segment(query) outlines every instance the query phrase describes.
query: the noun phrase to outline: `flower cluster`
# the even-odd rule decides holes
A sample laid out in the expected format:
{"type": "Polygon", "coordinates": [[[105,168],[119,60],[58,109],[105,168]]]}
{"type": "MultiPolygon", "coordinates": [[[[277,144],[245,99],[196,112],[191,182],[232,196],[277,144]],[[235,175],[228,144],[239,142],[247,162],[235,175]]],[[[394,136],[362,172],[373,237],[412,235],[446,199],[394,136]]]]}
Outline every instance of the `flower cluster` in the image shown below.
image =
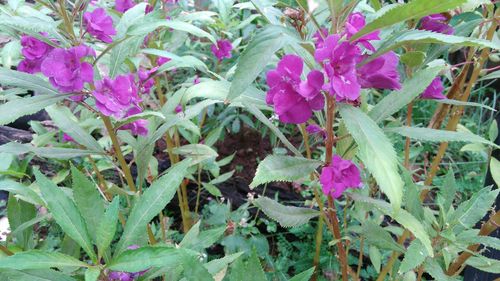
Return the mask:
{"type": "Polygon", "coordinates": [[[342,194],[347,188],[359,188],[361,185],[361,181],[359,169],[356,166],[352,161],[343,159],[338,155],[334,155],[332,161],[331,165],[326,166],[322,169],[320,177],[320,181],[324,194],[330,195],[334,198],[339,198],[342,194]]]}
{"type": "Polygon", "coordinates": [[[216,44],[212,44],[211,46],[211,50],[215,57],[220,61],[221,61],[225,58],[229,58],[228,59],[232,57],[232,53],[231,52],[233,48],[232,43],[228,40],[217,40],[216,44]]]}
{"type": "MultiPolygon", "coordinates": [[[[29,36],[25,35],[21,37],[22,54],[24,55],[25,59],[20,62],[18,66],[18,70],[24,72],[33,74],[41,71],[41,65],[43,61],[47,56],[54,48],[50,45],[36,38],[29,36]]],[[[46,34],[42,34],[43,37],[46,34]]]]}

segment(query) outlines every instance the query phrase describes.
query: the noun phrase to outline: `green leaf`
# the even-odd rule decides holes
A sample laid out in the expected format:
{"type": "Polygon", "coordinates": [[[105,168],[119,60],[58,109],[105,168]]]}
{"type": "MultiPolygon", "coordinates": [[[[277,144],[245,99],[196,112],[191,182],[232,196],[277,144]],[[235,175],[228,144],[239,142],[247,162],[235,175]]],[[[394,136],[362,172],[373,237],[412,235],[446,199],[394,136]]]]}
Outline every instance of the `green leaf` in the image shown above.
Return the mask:
{"type": "Polygon", "coordinates": [[[129,246],[135,244],[142,235],[143,235],[147,225],[170,201],[173,197],[177,189],[188,172],[188,168],[191,164],[191,160],[187,159],[176,164],[169,169],[166,174],[154,182],[149,188],[145,190],[143,194],[135,204],[130,213],[122,235],[116,249],[115,255],[119,255],[121,253],[129,246]]]}
{"type": "Polygon", "coordinates": [[[223,270],[224,270],[224,268],[237,259],[244,253],[242,252],[238,252],[238,253],[227,255],[222,258],[212,260],[204,265],[204,266],[212,276],[218,273],[223,270]]]}
{"type": "Polygon", "coordinates": [[[100,223],[98,223],[96,231],[96,245],[101,256],[108,249],[111,243],[116,232],[119,210],[119,196],[116,196],[108,207],[100,223]]]}
{"type": "Polygon", "coordinates": [[[15,194],[22,199],[30,203],[40,205],[44,205],[44,203],[38,194],[31,188],[30,187],[16,181],[9,179],[5,178],[0,180],[0,190],[6,191],[15,194]]]}
{"type": "Polygon", "coordinates": [[[321,161],[313,160],[305,158],[280,155],[269,155],[258,165],[255,176],[249,188],[254,188],[259,185],[275,181],[285,181],[292,182],[300,179],[309,177],[322,163],[321,161]]]}
{"type": "Polygon", "coordinates": [[[218,187],[210,183],[202,183],[203,187],[212,195],[217,197],[221,197],[222,195],[222,194],[218,187]]]}
{"type": "Polygon", "coordinates": [[[416,67],[420,65],[425,61],[426,55],[424,52],[418,51],[411,51],[404,53],[400,58],[401,62],[409,66],[410,67],[416,67]]]}
{"type": "Polygon", "coordinates": [[[196,257],[189,255],[185,253],[181,253],[181,260],[182,266],[184,270],[183,277],[188,281],[212,281],[214,280],[211,275],[208,271],[201,263],[196,257]]]}
{"type": "Polygon", "coordinates": [[[484,76],[477,80],[480,81],[488,80],[492,79],[496,79],[500,78],[500,70],[499,70],[492,72],[484,76]]]}
{"type": "Polygon", "coordinates": [[[127,33],[132,36],[137,35],[145,35],[155,30],[160,27],[163,27],[180,31],[186,32],[198,37],[203,38],[209,39],[212,43],[216,43],[215,38],[209,33],[189,23],[175,20],[166,20],[163,18],[156,21],[148,22],[140,22],[134,25],[129,28],[127,33]]]}
{"type": "Polygon", "coordinates": [[[73,194],[76,204],[86,223],[87,228],[94,241],[97,241],[97,233],[96,235],[97,228],[104,215],[104,203],[95,183],[91,181],[77,169],[72,166],[71,169],[73,194]]]}
{"type": "Polygon", "coordinates": [[[443,99],[439,100],[434,100],[435,102],[440,103],[449,104],[454,105],[467,106],[481,107],[492,111],[496,111],[496,109],[484,104],[473,102],[466,102],[457,100],[449,99],[443,99]]]}
{"type": "Polygon", "coordinates": [[[381,258],[382,260],[381,254],[377,247],[371,246],[369,248],[369,254],[370,260],[377,273],[380,273],[381,263],[381,258]]]}
{"type": "Polygon", "coordinates": [[[5,279],[0,279],[3,281],[77,281],[66,274],[65,274],[55,270],[47,269],[35,269],[19,271],[19,270],[4,269],[0,269],[0,276],[5,279]]]}
{"type": "Polygon", "coordinates": [[[17,87],[25,89],[32,90],[39,94],[54,96],[60,96],[60,94],[46,81],[39,77],[35,75],[17,71],[12,70],[0,67],[0,84],[4,86],[8,86],[17,87]]]}
{"type": "Polygon", "coordinates": [[[442,205],[444,209],[444,211],[446,214],[451,207],[456,195],[457,190],[457,186],[455,180],[453,169],[450,168],[443,182],[443,184],[441,188],[440,189],[440,195],[442,196],[443,200],[442,205]]]}
{"type": "Polygon", "coordinates": [[[383,42],[374,55],[370,56],[369,61],[385,53],[403,46],[415,44],[428,44],[432,43],[437,44],[442,44],[460,46],[467,46],[485,48],[500,49],[500,45],[491,41],[466,37],[445,34],[422,30],[411,30],[395,34],[383,42]]]}
{"type": "Polygon", "coordinates": [[[313,267],[296,275],[290,279],[288,280],[291,281],[309,281],[314,272],[315,268],[313,267]]]}
{"type": "Polygon", "coordinates": [[[500,161],[493,157],[491,157],[490,164],[490,173],[492,176],[498,188],[499,186],[500,188],[500,161]]]}
{"type": "MultiPolygon", "coordinates": [[[[23,116],[35,113],[43,109],[48,106],[58,102],[66,98],[66,95],[37,95],[35,96],[27,97],[23,98],[15,99],[8,102],[0,105],[0,112],[3,112],[0,116],[0,125],[4,125],[12,122],[23,116]]],[[[2,75],[0,72],[0,77],[2,75]]]]}
{"type": "Polygon", "coordinates": [[[465,263],[468,265],[478,269],[482,271],[496,274],[500,274],[500,261],[482,256],[477,256],[479,257],[470,257],[465,263]]]}
{"type": "Polygon", "coordinates": [[[448,223],[451,225],[457,225],[454,227],[460,229],[473,227],[478,221],[482,219],[494,203],[500,191],[500,189],[492,190],[491,186],[482,189],[474,194],[470,199],[460,204],[450,217],[448,223]]]}
{"type": "Polygon", "coordinates": [[[81,246],[86,253],[90,256],[92,260],[96,259],[91,240],[83,219],[74,202],[56,185],[37,170],[35,170],[34,173],[43,197],[49,210],[56,221],[65,233],[81,246]]]}
{"type": "Polygon", "coordinates": [[[351,42],[373,31],[404,21],[414,19],[418,19],[424,16],[432,14],[445,12],[455,8],[467,2],[467,0],[430,1],[426,0],[414,0],[409,3],[398,5],[390,9],[372,21],[366,24],[364,28],[362,29],[351,38],[351,42]]]}
{"type": "Polygon", "coordinates": [[[403,83],[401,90],[392,92],[375,105],[369,113],[369,115],[377,124],[398,111],[408,104],[422,93],[443,68],[440,66],[438,67],[429,67],[414,73],[414,75],[403,83]]]}
{"type": "Polygon", "coordinates": [[[400,245],[391,237],[390,233],[380,226],[370,221],[365,221],[363,224],[362,232],[368,244],[378,247],[382,249],[386,249],[399,252],[403,252],[406,250],[400,245]]]}
{"type": "Polygon", "coordinates": [[[173,153],[185,156],[184,157],[192,159],[192,165],[197,164],[205,160],[210,159],[214,159],[218,156],[217,152],[210,147],[206,145],[202,144],[189,144],[173,149],[173,153]]]}
{"type": "Polygon", "coordinates": [[[258,255],[257,257],[257,253],[254,249],[246,265],[246,272],[252,276],[252,281],[267,281],[266,275],[265,274],[263,270],[258,255]]]}
{"type": "Polygon", "coordinates": [[[428,256],[427,251],[423,250],[424,248],[420,240],[413,240],[410,245],[406,251],[402,262],[399,268],[399,273],[402,274],[407,272],[421,265],[425,260],[428,256]]]}
{"type": "MultiPolygon", "coordinates": [[[[139,50],[139,46],[143,43],[143,36],[131,36],[120,43],[113,48],[110,53],[109,66],[109,76],[112,78],[119,74],[121,72],[121,68],[124,64],[125,60],[135,54],[139,50]]],[[[137,4],[134,8],[138,6],[137,4]]]]}
{"type": "Polygon", "coordinates": [[[291,206],[286,206],[279,203],[269,198],[265,197],[260,197],[252,201],[254,205],[263,211],[267,216],[276,221],[283,227],[293,227],[302,225],[306,223],[311,219],[315,217],[319,216],[320,212],[316,210],[308,208],[303,208],[291,206]]]}
{"type": "Polygon", "coordinates": [[[493,142],[497,139],[499,132],[498,133],[499,127],[496,120],[493,120],[489,128],[488,133],[488,138],[493,142]]]}
{"type": "Polygon", "coordinates": [[[403,182],[398,172],[397,160],[395,151],[391,143],[382,131],[372,119],[359,109],[348,105],[342,105],[340,108],[340,113],[347,128],[356,142],[359,148],[359,155],[364,164],[373,175],[381,189],[387,196],[391,202],[395,211],[400,208],[403,194],[403,182]]]}
{"type": "Polygon", "coordinates": [[[50,117],[54,122],[57,127],[70,136],[77,142],[90,150],[98,152],[104,152],[103,149],[95,139],[90,134],[80,127],[74,116],[71,112],[67,107],[51,106],[46,108],[46,110],[50,117]]]}
{"type": "Polygon", "coordinates": [[[0,146],[0,153],[2,152],[11,153],[16,155],[20,155],[25,154],[31,152],[42,158],[59,159],[69,159],[82,156],[93,155],[98,155],[102,153],[87,150],[66,148],[50,147],[35,147],[30,144],[23,144],[15,142],[11,142],[0,146]]]}
{"type": "Polygon", "coordinates": [[[32,248],[33,242],[33,229],[32,225],[27,227],[22,231],[18,229],[25,223],[33,219],[36,215],[36,211],[35,206],[31,204],[21,200],[15,198],[14,194],[9,194],[7,205],[7,215],[10,228],[12,232],[15,232],[16,244],[20,246],[26,250],[32,248]]]}
{"type": "Polygon", "coordinates": [[[274,55],[274,53],[283,47],[292,38],[288,34],[289,31],[282,26],[268,25],[253,38],[247,46],[241,55],[238,63],[227,99],[229,100],[233,100],[245,91],[263,70],[274,55]]]}
{"type": "Polygon", "coordinates": [[[159,247],[146,246],[132,250],[127,250],[123,251],[107,265],[107,269],[115,271],[136,272],[151,268],[152,267],[159,267],[166,266],[173,267],[181,264],[180,257],[181,250],[170,247],[159,247]]]}
{"type": "Polygon", "coordinates": [[[160,66],[154,73],[151,77],[155,77],[161,73],[175,69],[186,68],[191,68],[204,72],[208,72],[208,68],[207,65],[197,58],[193,56],[181,56],[183,57],[174,58],[160,66]]]}
{"type": "Polygon", "coordinates": [[[76,259],[70,256],[55,252],[45,252],[38,250],[29,250],[31,251],[20,252],[8,257],[2,258],[0,264],[0,268],[5,268],[21,270],[28,269],[47,269],[51,268],[78,267],[87,267],[87,264],[76,259]]]}
{"type": "Polygon", "coordinates": [[[97,281],[101,272],[100,273],[100,269],[96,267],[89,267],[85,272],[85,281],[97,281]]]}
{"type": "Polygon", "coordinates": [[[214,185],[217,184],[222,183],[226,181],[232,177],[235,171],[236,170],[232,170],[232,171],[225,173],[211,180],[209,183],[214,185]]]}
{"type": "Polygon", "coordinates": [[[428,258],[427,258],[424,265],[425,271],[431,275],[434,279],[434,280],[445,281],[455,281],[462,280],[456,277],[453,277],[446,275],[442,268],[439,264],[436,259],[428,258]]]}

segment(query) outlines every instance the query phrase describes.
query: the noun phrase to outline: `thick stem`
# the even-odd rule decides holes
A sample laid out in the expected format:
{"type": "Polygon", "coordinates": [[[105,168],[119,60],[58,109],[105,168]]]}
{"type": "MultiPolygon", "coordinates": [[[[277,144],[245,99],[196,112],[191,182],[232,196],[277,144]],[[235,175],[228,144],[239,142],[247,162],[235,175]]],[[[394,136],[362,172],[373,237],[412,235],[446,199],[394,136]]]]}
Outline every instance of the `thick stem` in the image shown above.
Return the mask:
{"type": "Polygon", "coordinates": [[[102,119],[110,137],[114,148],[115,153],[128,185],[131,191],[136,192],[137,190],[130,170],[129,166],[128,166],[121,150],[120,144],[117,137],[110,119],[110,118],[101,114],[102,119]]]}
{"type": "Polygon", "coordinates": [[[333,129],[335,114],[335,99],[327,93],[326,97],[327,101],[327,116],[326,125],[327,137],[325,143],[326,148],[325,165],[329,165],[331,163],[333,156],[333,147],[335,139],[333,129]]]}

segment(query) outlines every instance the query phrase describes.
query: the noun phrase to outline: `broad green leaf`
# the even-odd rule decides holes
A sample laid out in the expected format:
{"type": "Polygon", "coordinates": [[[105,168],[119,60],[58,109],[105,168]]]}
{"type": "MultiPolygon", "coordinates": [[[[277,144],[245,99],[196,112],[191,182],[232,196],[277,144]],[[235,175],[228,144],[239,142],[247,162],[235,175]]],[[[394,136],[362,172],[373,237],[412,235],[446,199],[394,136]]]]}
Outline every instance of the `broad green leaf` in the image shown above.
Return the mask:
{"type": "Polygon", "coordinates": [[[391,133],[395,133],[399,134],[403,136],[425,141],[440,142],[444,142],[455,141],[462,142],[481,143],[490,145],[495,147],[499,147],[490,141],[472,133],[442,130],[428,128],[410,127],[396,127],[386,128],[385,132],[391,133]]]}
{"type": "Polygon", "coordinates": [[[7,205],[7,214],[10,230],[16,233],[14,236],[16,239],[16,244],[26,250],[32,248],[33,242],[33,229],[32,225],[31,225],[23,230],[18,230],[24,223],[28,222],[33,219],[36,215],[36,211],[35,206],[31,204],[21,200],[15,198],[14,194],[9,194],[7,205]]]}
{"type": "Polygon", "coordinates": [[[492,176],[498,188],[499,186],[500,188],[500,161],[493,157],[491,157],[490,164],[490,173],[492,176]]]}
{"type": "MultiPolygon", "coordinates": [[[[4,125],[10,123],[23,116],[35,113],[45,108],[46,107],[64,99],[68,96],[64,95],[37,95],[35,96],[27,97],[23,98],[15,99],[8,102],[0,105],[0,112],[3,112],[0,116],[0,125],[4,125]]],[[[2,75],[0,72],[0,77],[2,75]]]]}
{"type": "Polygon", "coordinates": [[[96,231],[96,244],[98,251],[101,255],[108,249],[111,243],[116,232],[118,218],[119,212],[119,196],[116,196],[108,207],[100,223],[98,223],[96,231]]]}
{"type": "Polygon", "coordinates": [[[497,139],[499,132],[498,133],[499,127],[496,120],[493,120],[488,130],[488,136],[489,140],[493,141],[493,142],[497,139]]]}
{"type": "Polygon", "coordinates": [[[495,259],[488,258],[483,256],[479,256],[475,257],[470,257],[465,263],[468,265],[478,269],[482,271],[496,274],[500,274],[500,261],[495,259]]]}
{"type": "Polygon", "coordinates": [[[49,269],[34,269],[19,271],[21,270],[5,269],[0,269],[0,276],[5,279],[0,279],[3,281],[77,281],[66,274],[55,270],[49,269]]]}
{"type": "Polygon", "coordinates": [[[315,267],[313,267],[296,275],[290,279],[288,280],[291,281],[309,281],[311,277],[314,272],[315,267]]]}
{"type": "Polygon", "coordinates": [[[377,273],[380,273],[381,263],[381,258],[382,260],[381,254],[378,248],[374,246],[370,246],[369,249],[369,254],[370,260],[377,273]]]}
{"type": "Polygon", "coordinates": [[[85,272],[85,281],[97,281],[101,272],[100,273],[100,269],[96,267],[89,267],[85,272]]]}
{"type": "Polygon", "coordinates": [[[428,43],[462,46],[467,46],[485,48],[500,49],[500,45],[491,41],[466,37],[450,35],[422,30],[411,30],[395,34],[383,42],[374,55],[370,56],[369,60],[377,57],[387,52],[403,46],[415,44],[430,44],[428,43]]]}
{"type": "Polygon", "coordinates": [[[157,21],[143,22],[139,22],[133,25],[129,28],[127,33],[130,35],[145,35],[151,32],[160,27],[163,27],[185,32],[189,33],[195,36],[209,39],[212,43],[216,43],[215,38],[209,33],[189,23],[175,20],[158,19],[157,21]]]}
{"type": "Polygon", "coordinates": [[[50,117],[54,122],[57,127],[70,136],[77,142],[90,150],[98,152],[103,152],[102,148],[96,140],[92,137],[90,133],[86,132],[83,128],[81,128],[76,120],[76,118],[67,107],[52,106],[45,108],[50,117]]]}
{"type": "Polygon", "coordinates": [[[405,273],[421,265],[425,260],[428,256],[427,251],[425,251],[423,246],[420,240],[413,240],[410,245],[406,251],[402,262],[399,268],[399,274],[405,273]]]}
{"type": "Polygon", "coordinates": [[[408,230],[413,233],[414,236],[421,241],[424,247],[428,252],[429,256],[433,257],[433,250],[430,238],[421,222],[405,210],[403,209],[394,210],[389,203],[379,200],[367,197],[354,193],[349,193],[349,196],[353,198],[354,200],[370,204],[385,214],[391,217],[401,225],[408,230]]]}
{"type": "Polygon", "coordinates": [[[169,169],[166,174],[155,181],[149,188],[145,190],[141,197],[137,201],[131,211],[124,229],[124,231],[118,244],[116,250],[115,255],[119,255],[129,246],[135,244],[142,235],[143,235],[147,225],[170,201],[173,197],[177,189],[188,172],[188,168],[191,164],[191,160],[187,159],[176,164],[169,169]]]}
{"type": "Polygon", "coordinates": [[[161,267],[166,266],[173,267],[181,264],[180,256],[181,250],[170,247],[159,247],[146,246],[132,250],[126,250],[122,252],[107,265],[108,270],[119,271],[136,272],[151,268],[152,267],[161,267]]]}
{"type": "Polygon", "coordinates": [[[420,65],[425,61],[426,55],[424,52],[418,51],[411,51],[404,53],[400,58],[401,62],[409,66],[410,67],[416,67],[420,65]]]}
{"type": "Polygon", "coordinates": [[[254,250],[253,250],[248,261],[247,260],[246,268],[247,274],[251,274],[252,278],[253,281],[267,281],[267,279],[263,269],[256,251],[254,250]]]}
{"type": "Polygon", "coordinates": [[[0,182],[0,190],[6,191],[14,194],[24,200],[30,203],[40,205],[44,205],[44,203],[38,194],[31,188],[30,187],[16,181],[9,179],[5,178],[7,179],[1,179],[0,182]]]}
{"type": "Polygon", "coordinates": [[[350,40],[353,41],[373,31],[404,21],[414,19],[418,19],[424,16],[432,14],[445,12],[455,8],[467,2],[467,0],[454,0],[440,1],[418,0],[413,0],[408,3],[395,6],[365,25],[365,27],[355,34],[350,40]]]}
{"type": "Polygon", "coordinates": [[[392,92],[375,105],[369,113],[369,116],[377,123],[378,123],[384,120],[388,117],[397,112],[421,94],[438,74],[444,68],[440,67],[429,67],[417,72],[403,83],[401,90],[392,92]]]}
{"type": "Polygon", "coordinates": [[[217,152],[208,146],[203,144],[189,144],[182,146],[178,147],[173,150],[173,153],[185,156],[184,157],[192,159],[192,165],[197,164],[205,160],[210,159],[214,159],[218,156],[217,152]]]}
{"type": "Polygon", "coordinates": [[[74,202],[66,195],[62,189],[61,189],[37,170],[34,173],[43,198],[47,204],[47,206],[52,215],[63,231],[82,247],[85,252],[90,256],[92,260],[97,259],[93,249],[92,243],[83,219],[74,202]]]}
{"type": "Polygon", "coordinates": [[[204,265],[204,266],[212,276],[218,273],[231,263],[240,257],[243,253],[244,252],[238,252],[238,253],[227,255],[222,258],[212,260],[204,265]]]}
{"type": "Polygon", "coordinates": [[[2,258],[0,264],[0,268],[5,268],[21,270],[28,269],[46,269],[53,268],[76,267],[87,267],[87,264],[76,259],[70,256],[55,252],[46,252],[38,250],[29,250],[31,251],[20,252],[8,257],[2,258]]]}
{"type": "Polygon", "coordinates": [[[174,70],[172,69],[188,68],[192,68],[200,71],[207,72],[208,72],[208,68],[206,64],[197,58],[193,56],[181,56],[183,57],[174,58],[160,66],[154,73],[153,76],[154,77],[164,72],[174,70]]]}
{"type": "Polygon", "coordinates": [[[117,35],[113,38],[115,42],[118,39],[120,39],[126,35],[129,28],[144,18],[145,14],[145,9],[147,5],[148,4],[143,2],[136,5],[128,10],[120,17],[120,21],[116,24],[116,27],[117,35]]]}
{"type": "Polygon", "coordinates": [[[433,280],[446,281],[455,281],[462,280],[456,277],[453,277],[446,275],[442,268],[436,259],[431,258],[427,258],[424,264],[425,271],[429,274],[435,279],[433,280]]]}
{"type": "Polygon", "coordinates": [[[254,188],[259,185],[275,181],[285,181],[292,182],[300,179],[309,177],[322,163],[321,161],[298,157],[279,155],[269,155],[258,165],[255,176],[249,188],[254,188]]]}
{"type": "Polygon", "coordinates": [[[400,208],[403,194],[403,182],[399,174],[398,170],[396,154],[391,143],[382,131],[372,119],[359,109],[348,105],[342,105],[340,108],[340,113],[345,124],[348,130],[356,142],[359,148],[359,155],[364,164],[373,175],[381,189],[387,196],[391,202],[395,211],[400,208]]]}
{"type": "Polygon", "coordinates": [[[273,6],[274,2],[273,1],[259,0],[253,0],[249,1],[251,2],[259,14],[260,13],[270,24],[277,25],[281,24],[280,19],[283,15],[281,11],[273,6]]]}
{"type": "Polygon", "coordinates": [[[197,257],[183,253],[181,255],[181,263],[184,270],[183,274],[184,278],[188,281],[212,281],[214,280],[211,275],[208,271],[201,263],[197,257]]]}
{"type": "Polygon", "coordinates": [[[215,185],[216,184],[222,183],[226,181],[232,177],[235,171],[236,170],[232,170],[232,171],[225,173],[215,178],[208,183],[215,185]]]}
{"type": "Polygon", "coordinates": [[[456,236],[456,243],[466,247],[470,245],[479,244],[481,244],[485,246],[493,249],[500,250],[500,239],[495,237],[479,235],[479,229],[471,229],[463,231],[456,236]]]}
{"type": "Polygon", "coordinates": [[[393,251],[404,252],[405,249],[400,245],[392,238],[390,233],[380,226],[370,221],[365,221],[363,224],[362,232],[368,244],[378,247],[378,248],[391,250],[393,251]]]}
{"type": "Polygon", "coordinates": [[[283,227],[293,227],[302,225],[306,223],[311,219],[315,217],[319,216],[320,212],[316,210],[308,208],[304,208],[292,206],[286,206],[279,203],[267,197],[260,197],[252,201],[254,205],[263,211],[267,216],[276,221],[283,227]]]}
{"type": "Polygon", "coordinates": [[[455,229],[471,228],[485,215],[494,203],[500,191],[500,189],[492,190],[491,186],[482,189],[474,194],[470,199],[460,204],[450,217],[448,222],[451,226],[455,225],[455,229]]]}
{"type": "Polygon", "coordinates": [[[56,95],[60,96],[60,94],[46,81],[39,77],[35,75],[17,71],[12,70],[0,67],[0,84],[4,86],[8,86],[17,87],[25,89],[32,90],[39,94],[48,95],[52,96],[56,95]]]}
{"type": "Polygon", "coordinates": [[[288,41],[293,40],[291,36],[288,35],[288,31],[282,26],[269,25],[261,31],[252,39],[243,52],[240,57],[229,92],[227,99],[229,100],[233,100],[245,91],[263,70],[274,55],[274,53],[283,47],[288,41]]]}
{"type": "Polygon", "coordinates": [[[30,144],[23,144],[15,142],[11,142],[0,146],[0,152],[11,153],[17,155],[22,155],[31,152],[42,158],[59,159],[69,159],[82,156],[95,155],[102,154],[99,152],[94,152],[89,150],[77,149],[66,148],[50,147],[35,147],[30,144]]]}
{"type": "Polygon", "coordinates": [[[456,195],[457,187],[454,174],[453,169],[450,169],[447,174],[440,189],[440,195],[442,196],[443,200],[442,205],[444,209],[444,211],[446,214],[451,207],[456,195]]]}

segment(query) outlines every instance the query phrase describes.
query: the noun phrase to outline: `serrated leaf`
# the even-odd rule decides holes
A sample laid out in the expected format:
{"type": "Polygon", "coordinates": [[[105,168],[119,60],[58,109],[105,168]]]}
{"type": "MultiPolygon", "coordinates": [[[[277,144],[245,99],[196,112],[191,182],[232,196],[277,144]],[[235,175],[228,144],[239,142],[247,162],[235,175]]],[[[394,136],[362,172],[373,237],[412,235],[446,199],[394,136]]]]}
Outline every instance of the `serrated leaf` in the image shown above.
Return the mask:
{"type": "Polygon", "coordinates": [[[493,157],[491,157],[490,164],[490,173],[495,182],[498,188],[499,186],[500,188],[500,161],[493,157]]]}
{"type": "Polygon", "coordinates": [[[390,133],[395,133],[399,134],[403,136],[425,141],[438,142],[447,142],[454,141],[463,142],[480,143],[487,144],[491,146],[498,147],[498,146],[490,141],[483,138],[477,135],[471,133],[465,132],[452,131],[433,129],[429,128],[409,127],[395,127],[387,128],[383,131],[390,133]]]}
{"type": "Polygon", "coordinates": [[[56,221],[66,234],[82,247],[85,252],[90,256],[93,261],[97,258],[94,252],[90,237],[83,219],[74,202],[56,185],[37,170],[35,170],[34,173],[43,198],[47,204],[49,210],[56,221]]]}
{"type": "Polygon", "coordinates": [[[391,237],[390,233],[380,226],[370,221],[365,221],[363,224],[363,234],[368,244],[376,246],[382,249],[386,249],[394,251],[403,252],[405,249],[400,245],[391,237]]]}
{"type": "Polygon", "coordinates": [[[413,76],[405,81],[402,86],[401,90],[391,92],[390,94],[386,96],[372,108],[368,115],[377,123],[382,121],[393,114],[397,112],[416,98],[426,89],[443,68],[444,67],[439,66],[437,67],[429,67],[416,72],[413,76]]]}
{"type": "Polygon", "coordinates": [[[462,280],[456,277],[453,277],[446,275],[442,268],[439,264],[436,259],[428,258],[427,258],[424,265],[425,271],[429,274],[435,279],[433,280],[446,281],[455,281],[462,280]]]}
{"type": "Polygon", "coordinates": [[[201,263],[196,257],[189,255],[185,253],[181,253],[180,257],[183,269],[184,269],[183,276],[187,281],[215,281],[211,275],[205,267],[201,263]]]}
{"type": "Polygon", "coordinates": [[[87,267],[87,264],[67,255],[55,252],[46,252],[38,250],[29,250],[31,251],[20,252],[15,254],[11,256],[2,258],[0,264],[0,268],[5,268],[21,270],[28,269],[46,269],[53,268],[76,267],[87,267]]]}
{"type": "Polygon", "coordinates": [[[409,66],[410,67],[415,67],[421,65],[424,61],[426,57],[426,53],[419,51],[411,51],[404,53],[400,58],[401,62],[409,66]]]}
{"type": "Polygon", "coordinates": [[[290,279],[288,280],[291,281],[309,281],[314,272],[315,268],[313,267],[296,275],[290,279]]]}
{"type": "Polygon", "coordinates": [[[399,268],[399,274],[405,273],[421,265],[425,260],[428,256],[427,251],[425,251],[423,246],[420,240],[413,240],[410,245],[405,252],[404,258],[399,268]]]}
{"type": "Polygon", "coordinates": [[[467,0],[454,0],[440,1],[418,0],[414,0],[409,3],[398,5],[390,9],[372,21],[366,24],[364,28],[354,35],[350,40],[353,41],[360,38],[364,35],[379,29],[404,21],[414,19],[418,19],[424,16],[432,14],[445,12],[455,8],[467,2],[467,0]]]}
{"type": "Polygon", "coordinates": [[[120,197],[116,196],[108,207],[102,219],[97,226],[96,231],[96,244],[98,251],[101,255],[108,249],[111,243],[116,232],[118,218],[119,212],[119,198],[120,197]]]}
{"type": "Polygon", "coordinates": [[[281,26],[273,25],[268,25],[254,37],[246,47],[244,52],[241,54],[227,98],[229,100],[233,100],[244,92],[263,70],[271,59],[275,52],[282,48],[292,37],[289,36],[287,29],[281,26]]]}
{"type": "Polygon", "coordinates": [[[381,189],[387,196],[391,202],[395,211],[400,208],[402,199],[403,183],[399,174],[398,169],[396,155],[394,148],[389,140],[375,122],[363,112],[359,109],[349,105],[342,105],[340,108],[340,113],[345,124],[348,130],[356,142],[359,148],[359,155],[364,164],[373,175],[381,189]]]}
{"type": "Polygon", "coordinates": [[[475,257],[471,257],[464,262],[468,265],[478,269],[482,271],[496,274],[500,274],[500,261],[495,259],[488,258],[483,256],[479,256],[475,257]]]}
{"type": "Polygon", "coordinates": [[[144,192],[135,204],[131,211],[120,240],[117,245],[115,255],[118,255],[124,251],[127,247],[136,243],[141,235],[143,235],[147,225],[170,201],[173,197],[177,189],[188,172],[188,168],[191,164],[190,159],[186,159],[174,165],[168,170],[166,174],[158,179],[147,189],[144,192]]]}
{"type": "Polygon", "coordinates": [[[280,155],[269,155],[258,165],[255,176],[249,188],[254,188],[259,185],[275,181],[286,181],[290,182],[305,178],[306,178],[319,167],[322,163],[321,161],[313,160],[305,158],[280,155]]]}
{"type": "Polygon", "coordinates": [[[174,267],[181,264],[180,257],[181,250],[170,247],[159,247],[146,246],[132,250],[126,250],[122,252],[107,265],[108,269],[115,271],[136,272],[148,269],[152,267],[160,267],[165,266],[174,267]]]}
{"type": "Polygon", "coordinates": [[[460,204],[450,217],[448,223],[460,229],[473,227],[479,220],[481,220],[494,203],[500,191],[500,189],[492,190],[491,186],[482,189],[474,194],[470,199],[460,204]]]}
{"type": "Polygon", "coordinates": [[[209,272],[212,276],[218,273],[222,270],[228,265],[238,259],[243,253],[244,252],[238,252],[238,253],[227,255],[222,258],[218,259],[211,260],[211,261],[203,265],[209,272]]]}
{"type": "Polygon", "coordinates": [[[0,105],[0,112],[3,112],[0,116],[0,125],[4,125],[12,122],[23,116],[35,113],[43,109],[48,106],[58,102],[68,97],[64,95],[37,95],[35,96],[27,97],[23,98],[15,99],[8,102],[0,105]]]}
{"type": "Polygon", "coordinates": [[[316,210],[308,208],[303,208],[291,206],[286,206],[279,203],[269,198],[265,197],[260,197],[252,201],[254,205],[263,211],[267,216],[276,221],[283,227],[293,227],[302,225],[306,223],[311,219],[320,215],[320,212],[316,210]]]}

